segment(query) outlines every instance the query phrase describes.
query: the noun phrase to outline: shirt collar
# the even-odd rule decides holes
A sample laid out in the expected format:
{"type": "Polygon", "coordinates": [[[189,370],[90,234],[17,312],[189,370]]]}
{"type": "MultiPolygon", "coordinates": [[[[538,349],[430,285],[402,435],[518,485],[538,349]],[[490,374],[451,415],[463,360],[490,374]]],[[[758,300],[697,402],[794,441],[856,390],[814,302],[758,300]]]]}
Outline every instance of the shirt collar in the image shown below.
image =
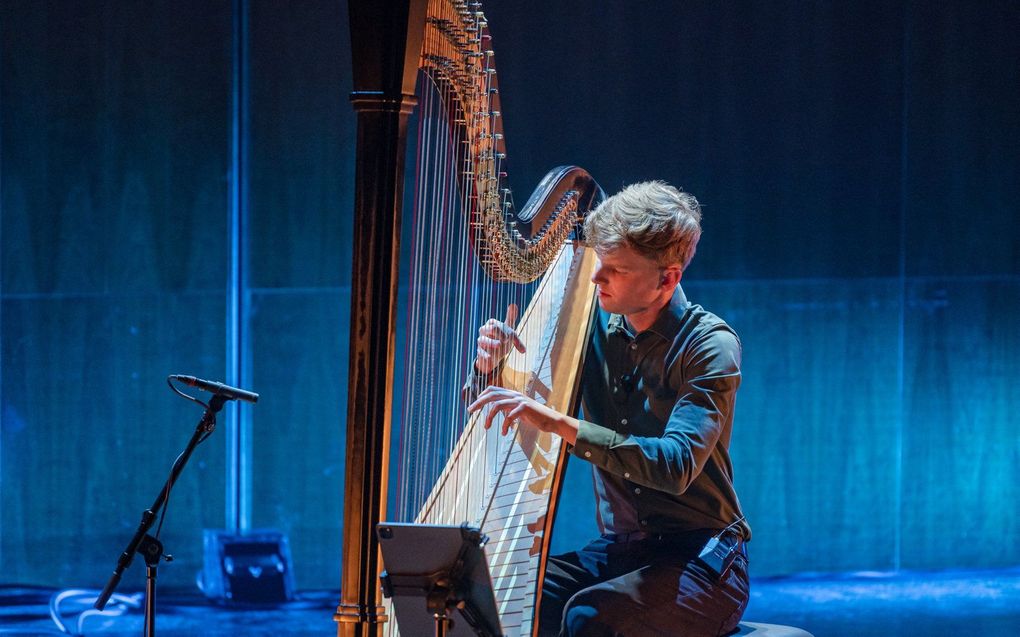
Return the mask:
{"type": "MultiPolygon", "coordinates": [[[[652,325],[645,331],[654,333],[668,340],[673,338],[680,330],[682,318],[690,305],[680,285],[677,285],[669,302],[660,313],[652,325]]],[[[607,322],[607,326],[610,332],[621,332],[627,335],[633,335],[622,314],[611,314],[607,322]]]]}

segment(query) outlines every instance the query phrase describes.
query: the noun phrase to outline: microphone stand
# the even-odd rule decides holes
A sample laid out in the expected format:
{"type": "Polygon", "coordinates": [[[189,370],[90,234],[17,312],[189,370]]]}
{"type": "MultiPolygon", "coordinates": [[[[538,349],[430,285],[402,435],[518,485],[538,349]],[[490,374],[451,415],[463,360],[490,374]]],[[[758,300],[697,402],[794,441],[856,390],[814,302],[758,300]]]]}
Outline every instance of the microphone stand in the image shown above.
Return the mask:
{"type": "Polygon", "coordinates": [[[174,463],[169,477],[151,507],[143,512],[140,525],[119,559],[111,577],[93,607],[102,611],[118,585],[125,570],[130,566],[136,552],[143,556],[146,566],[146,593],[144,630],[143,637],[155,637],[156,569],[161,559],[172,561],[172,556],[165,555],[162,543],[148,533],[169,495],[171,489],[197,445],[215,429],[216,415],[221,409],[228,398],[217,393],[211,399],[186,448],[174,463]]]}

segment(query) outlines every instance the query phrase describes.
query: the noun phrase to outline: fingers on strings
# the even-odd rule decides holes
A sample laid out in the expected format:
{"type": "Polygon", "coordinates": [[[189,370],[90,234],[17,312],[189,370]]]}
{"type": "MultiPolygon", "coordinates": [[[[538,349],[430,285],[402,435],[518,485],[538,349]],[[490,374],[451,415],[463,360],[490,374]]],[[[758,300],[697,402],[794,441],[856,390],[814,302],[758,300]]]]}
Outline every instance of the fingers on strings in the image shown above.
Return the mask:
{"type": "Polygon", "coordinates": [[[523,353],[527,350],[516,332],[515,327],[519,314],[519,310],[516,304],[512,303],[508,305],[505,319],[502,326],[504,333],[504,337],[512,341],[513,345],[519,352],[523,353]]]}
{"type": "Polygon", "coordinates": [[[516,323],[519,314],[519,310],[518,306],[514,303],[510,303],[507,308],[504,324],[512,329],[516,323]]]}
{"type": "Polygon", "coordinates": [[[508,393],[494,387],[490,387],[485,390],[468,408],[472,413],[485,410],[485,416],[484,429],[490,429],[497,415],[502,414],[504,419],[501,428],[503,435],[507,435],[517,419],[523,412],[526,406],[523,396],[508,393]]]}

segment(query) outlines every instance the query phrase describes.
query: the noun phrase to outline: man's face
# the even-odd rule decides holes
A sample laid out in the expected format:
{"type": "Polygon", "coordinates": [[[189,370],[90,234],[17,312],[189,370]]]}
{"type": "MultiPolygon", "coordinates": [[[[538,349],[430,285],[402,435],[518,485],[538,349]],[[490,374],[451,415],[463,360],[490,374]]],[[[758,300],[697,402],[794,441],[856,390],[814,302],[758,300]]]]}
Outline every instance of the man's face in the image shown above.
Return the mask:
{"type": "Polygon", "coordinates": [[[591,279],[597,285],[598,297],[601,308],[608,312],[627,316],[642,313],[661,301],[663,293],[663,270],[655,261],[638,253],[625,245],[615,249],[598,252],[596,266],[591,279]]]}

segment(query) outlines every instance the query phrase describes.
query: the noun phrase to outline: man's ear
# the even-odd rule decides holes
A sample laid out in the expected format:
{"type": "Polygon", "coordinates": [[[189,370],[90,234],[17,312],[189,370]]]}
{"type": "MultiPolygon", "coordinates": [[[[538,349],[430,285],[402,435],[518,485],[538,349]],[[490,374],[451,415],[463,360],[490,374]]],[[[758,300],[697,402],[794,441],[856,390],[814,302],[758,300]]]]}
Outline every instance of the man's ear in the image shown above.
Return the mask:
{"type": "Polygon", "coordinates": [[[660,287],[665,286],[671,288],[676,286],[682,278],[683,270],[677,265],[672,265],[664,269],[660,277],[660,287]]]}

